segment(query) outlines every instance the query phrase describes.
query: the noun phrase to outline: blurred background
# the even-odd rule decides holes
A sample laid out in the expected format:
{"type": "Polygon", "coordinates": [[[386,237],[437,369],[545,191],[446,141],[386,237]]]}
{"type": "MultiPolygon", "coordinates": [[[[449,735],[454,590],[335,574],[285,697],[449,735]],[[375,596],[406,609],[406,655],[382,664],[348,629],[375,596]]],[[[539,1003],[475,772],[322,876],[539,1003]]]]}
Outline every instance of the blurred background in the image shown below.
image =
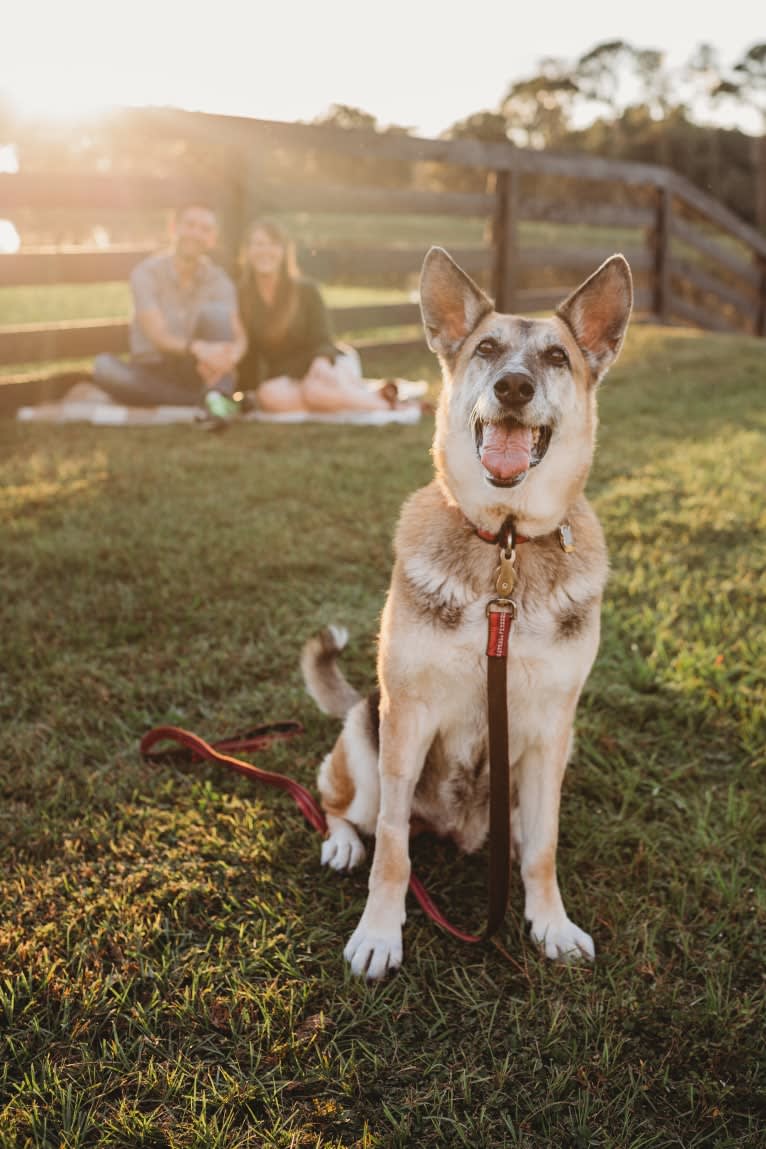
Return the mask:
{"type": "Polygon", "coordinates": [[[128,7],[74,0],[67,6],[29,3],[6,20],[0,88],[0,378],[9,382],[83,363],[98,350],[124,350],[130,303],[126,277],[137,260],[166,242],[173,207],[198,194],[215,203],[224,221],[219,257],[233,272],[247,221],[264,212],[278,217],[296,239],[302,267],[324,285],[339,331],[373,347],[414,344],[420,339],[415,291],[422,254],[433,241],[449,247],[506,309],[549,308],[605,255],[624,249],[636,272],[638,312],[666,321],[763,335],[766,283],[766,45],[754,6],[737,1],[688,15],[655,1],[622,11],[601,4],[549,5],[545,13],[481,0],[460,14],[434,3],[411,5],[395,0],[383,11],[335,0],[315,6],[217,4],[215,8],[138,2],[128,7]]]}

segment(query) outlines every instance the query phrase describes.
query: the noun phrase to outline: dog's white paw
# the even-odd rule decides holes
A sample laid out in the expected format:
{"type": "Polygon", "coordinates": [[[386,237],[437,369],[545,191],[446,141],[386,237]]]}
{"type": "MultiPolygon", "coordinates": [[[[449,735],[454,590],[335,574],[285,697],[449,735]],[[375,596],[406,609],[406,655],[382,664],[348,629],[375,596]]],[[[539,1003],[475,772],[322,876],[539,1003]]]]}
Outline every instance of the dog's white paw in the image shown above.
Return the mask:
{"type": "Polygon", "coordinates": [[[346,823],[335,827],[323,843],[321,851],[321,864],[326,865],[338,872],[352,870],[364,860],[366,852],[363,843],[354,829],[350,824],[346,823]]]}
{"type": "Polygon", "coordinates": [[[344,956],[350,965],[352,972],[358,976],[364,976],[369,980],[377,980],[398,969],[401,965],[403,953],[401,928],[375,931],[368,928],[363,917],[360,923],[344,949],[344,956]]]}
{"type": "Polygon", "coordinates": [[[533,940],[539,944],[548,958],[562,962],[592,961],[595,956],[595,948],[591,936],[576,926],[568,917],[564,916],[555,920],[540,918],[532,920],[530,933],[533,940]]]}

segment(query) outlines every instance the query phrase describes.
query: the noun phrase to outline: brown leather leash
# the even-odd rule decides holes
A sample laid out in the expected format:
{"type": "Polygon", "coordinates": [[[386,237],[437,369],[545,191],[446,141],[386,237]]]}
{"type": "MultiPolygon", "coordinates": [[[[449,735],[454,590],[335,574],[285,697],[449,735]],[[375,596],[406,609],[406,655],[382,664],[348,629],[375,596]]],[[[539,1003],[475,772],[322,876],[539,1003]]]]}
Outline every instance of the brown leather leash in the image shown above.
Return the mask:
{"type": "MultiPolygon", "coordinates": [[[[508,748],[507,661],[509,641],[516,614],[516,602],[511,596],[515,583],[515,549],[517,544],[531,540],[516,533],[514,524],[509,517],[495,536],[474,528],[478,537],[501,548],[495,587],[498,596],[488,603],[487,680],[490,789],[488,895],[487,923],[481,935],[471,934],[456,927],[442,914],[416,875],[410,874],[409,888],[425,913],[444,930],[463,942],[475,944],[493,937],[504,921],[509,897],[511,850],[510,819],[510,770],[508,748]]],[[[243,734],[210,743],[183,728],[167,725],[151,729],[141,738],[140,751],[144,758],[157,762],[178,755],[179,751],[158,751],[153,748],[160,742],[174,742],[192,754],[192,759],[213,761],[258,782],[278,788],[290,794],[311,826],[324,835],[327,827],[324,813],[310,791],[286,775],[264,770],[233,756],[231,751],[250,752],[266,748],[276,740],[290,738],[304,732],[298,722],[285,722],[260,726],[243,734]]],[[[558,528],[559,544],[568,553],[575,549],[569,524],[565,523],[558,528]]]]}
{"type": "MultiPolygon", "coordinates": [[[[515,562],[517,545],[533,540],[516,532],[514,521],[509,515],[496,535],[474,528],[475,533],[484,541],[499,545],[500,564],[496,573],[496,597],[488,603],[487,683],[490,790],[488,896],[488,916],[483,938],[488,939],[495,934],[504,921],[509,895],[511,856],[511,832],[510,779],[507,674],[508,648],[512,627],[517,615],[516,601],[511,597],[516,581],[515,562]]],[[[575,550],[570,524],[564,521],[557,529],[559,544],[566,554],[575,550]]]]}
{"type": "Polygon", "coordinates": [[[487,608],[488,625],[487,656],[487,696],[490,786],[488,896],[488,917],[483,936],[486,940],[494,935],[503,923],[507,909],[509,893],[511,857],[510,808],[510,768],[508,746],[507,658],[509,641],[516,614],[516,602],[510,597],[516,580],[514,567],[516,541],[528,541],[517,537],[512,521],[507,520],[494,540],[482,535],[486,541],[498,542],[500,546],[500,560],[495,587],[498,596],[490,601],[487,608]]]}

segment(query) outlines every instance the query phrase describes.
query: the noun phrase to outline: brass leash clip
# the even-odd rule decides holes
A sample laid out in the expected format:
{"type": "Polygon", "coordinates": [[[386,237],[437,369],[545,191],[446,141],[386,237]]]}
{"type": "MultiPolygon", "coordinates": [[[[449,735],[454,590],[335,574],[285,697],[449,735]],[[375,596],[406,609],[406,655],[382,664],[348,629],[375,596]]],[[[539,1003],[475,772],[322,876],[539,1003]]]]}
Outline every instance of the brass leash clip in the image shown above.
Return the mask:
{"type": "Polygon", "coordinates": [[[497,576],[495,586],[496,592],[501,598],[506,598],[511,595],[516,581],[515,564],[516,551],[511,545],[508,549],[500,548],[500,564],[497,570],[497,576]]]}

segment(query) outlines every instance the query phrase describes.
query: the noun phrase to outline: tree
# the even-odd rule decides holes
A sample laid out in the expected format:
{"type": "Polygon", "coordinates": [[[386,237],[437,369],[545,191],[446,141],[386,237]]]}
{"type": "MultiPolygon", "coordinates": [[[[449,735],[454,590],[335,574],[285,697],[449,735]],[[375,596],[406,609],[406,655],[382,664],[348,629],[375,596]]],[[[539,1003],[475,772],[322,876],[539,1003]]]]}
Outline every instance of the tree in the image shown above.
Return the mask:
{"type": "Polygon", "coordinates": [[[620,106],[620,95],[626,64],[633,65],[635,58],[634,50],[623,40],[614,40],[600,43],[579,58],[574,70],[574,82],[578,93],[590,102],[605,108],[607,116],[613,119],[618,117],[620,106]]]}
{"type": "Polygon", "coordinates": [[[505,120],[507,134],[512,141],[522,146],[540,148],[554,146],[565,136],[571,125],[571,111],[573,102],[579,92],[578,86],[573,82],[563,61],[551,58],[540,61],[540,71],[531,77],[513,83],[502,101],[500,110],[505,120]]]}
{"type": "Polygon", "coordinates": [[[682,84],[688,92],[687,104],[707,112],[712,112],[716,93],[722,81],[722,68],[718,54],[714,46],[708,43],[700,43],[681,69],[680,78],[682,84]]]}
{"type": "Polygon", "coordinates": [[[636,103],[646,106],[653,117],[662,118],[673,104],[670,94],[671,82],[665,67],[664,53],[652,48],[638,48],[622,40],[613,40],[600,43],[579,58],[574,67],[572,77],[580,95],[586,102],[596,106],[606,118],[616,122],[626,107],[636,103]]]}
{"type": "Polygon", "coordinates": [[[474,113],[450,126],[443,134],[443,138],[450,139],[462,139],[471,138],[499,142],[508,142],[506,118],[500,112],[484,110],[474,113]]]}
{"type": "Polygon", "coordinates": [[[638,49],[633,51],[634,68],[640,91],[640,101],[649,108],[653,117],[662,118],[673,104],[670,93],[671,83],[665,68],[665,58],[663,53],[654,49],[638,49]]]}
{"type": "MultiPolygon", "coordinates": [[[[313,170],[340,183],[363,184],[391,187],[409,186],[412,181],[412,165],[409,161],[377,158],[372,147],[368,154],[344,155],[318,149],[313,150],[313,170]]],[[[333,127],[346,131],[366,132],[371,134],[409,135],[412,127],[397,125],[381,126],[376,117],[358,108],[343,104],[332,104],[323,114],[312,121],[316,125],[333,127]]]]}
{"type": "Polygon", "coordinates": [[[721,88],[736,96],[744,103],[758,111],[766,121],[766,41],[751,47],[742,59],[735,65],[730,80],[722,82],[721,88]]]}
{"type": "MultiPolygon", "coordinates": [[[[481,194],[493,186],[493,182],[488,182],[488,173],[483,169],[433,163],[421,165],[421,171],[418,175],[421,185],[432,189],[481,194]]],[[[508,143],[507,129],[505,117],[498,111],[483,110],[474,113],[454,123],[441,134],[441,138],[450,140],[471,139],[493,142],[508,143]]]]}
{"type": "Polygon", "coordinates": [[[731,97],[743,107],[755,110],[759,114],[761,123],[760,134],[753,143],[756,184],[756,220],[759,227],[766,231],[766,43],[759,43],[751,47],[734,67],[730,76],[721,80],[714,92],[720,98],[731,97]]]}

